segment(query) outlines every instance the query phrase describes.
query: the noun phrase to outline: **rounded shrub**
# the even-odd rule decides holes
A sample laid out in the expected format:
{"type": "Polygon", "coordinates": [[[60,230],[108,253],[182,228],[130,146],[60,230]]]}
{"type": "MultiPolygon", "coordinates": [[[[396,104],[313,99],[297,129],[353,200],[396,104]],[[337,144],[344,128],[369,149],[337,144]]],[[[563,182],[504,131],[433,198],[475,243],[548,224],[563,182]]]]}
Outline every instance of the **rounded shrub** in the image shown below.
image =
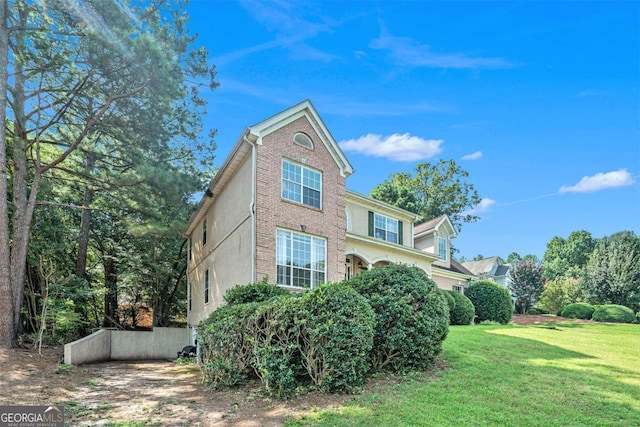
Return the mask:
{"type": "Polygon", "coordinates": [[[368,301],[375,313],[375,330],[373,347],[371,353],[371,362],[374,370],[386,369],[396,371],[406,371],[416,369],[424,369],[432,364],[442,349],[442,343],[448,334],[449,320],[449,308],[445,298],[435,283],[420,269],[396,264],[365,271],[343,283],[353,288],[368,301]]]}
{"type": "Polygon", "coordinates": [[[284,288],[274,285],[268,283],[266,277],[261,281],[256,283],[244,285],[237,285],[227,290],[223,298],[227,305],[245,304],[245,303],[266,301],[277,296],[290,295],[290,293],[284,288]]]}
{"type": "Polygon", "coordinates": [[[567,318],[571,318],[588,320],[591,319],[595,309],[591,304],[581,302],[569,304],[562,309],[560,316],[567,318]]]}
{"type": "Polygon", "coordinates": [[[476,316],[475,320],[478,324],[484,321],[494,321],[502,324],[506,324],[510,321],[513,314],[513,306],[511,297],[507,289],[490,280],[481,280],[472,283],[464,294],[471,300],[475,309],[476,316]]]}
{"type": "Polygon", "coordinates": [[[635,319],[635,323],[636,323],[640,324],[640,310],[637,314],[636,312],[635,319]]]}
{"type": "Polygon", "coordinates": [[[313,384],[328,392],[344,391],[351,392],[356,390],[365,383],[366,375],[370,370],[370,355],[373,345],[375,325],[375,314],[368,301],[351,287],[340,284],[325,284],[305,293],[300,300],[304,310],[299,311],[296,323],[300,328],[300,341],[301,361],[313,384]]]}
{"type": "Polygon", "coordinates": [[[592,315],[592,320],[600,322],[630,323],[634,323],[635,317],[633,311],[629,308],[621,305],[611,304],[602,305],[595,309],[592,315]]]}
{"type": "Polygon", "coordinates": [[[450,291],[443,290],[440,292],[442,292],[447,302],[449,309],[449,313],[451,313],[451,311],[455,309],[456,303],[456,302],[455,298],[451,295],[450,291]]]}
{"type": "Polygon", "coordinates": [[[253,346],[246,334],[247,325],[252,319],[259,307],[259,303],[250,303],[231,306],[224,306],[217,309],[198,325],[198,336],[200,347],[201,368],[204,381],[215,389],[223,387],[230,387],[248,378],[252,371],[253,346]]]}
{"type": "Polygon", "coordinates": [[[447,290],[444,295],[449,295],[455,301],[455,305],[450,311],[450,325],[468,325],[472,323],[475,315],[475,307],[469,298],[459,292],[447,290]]]}

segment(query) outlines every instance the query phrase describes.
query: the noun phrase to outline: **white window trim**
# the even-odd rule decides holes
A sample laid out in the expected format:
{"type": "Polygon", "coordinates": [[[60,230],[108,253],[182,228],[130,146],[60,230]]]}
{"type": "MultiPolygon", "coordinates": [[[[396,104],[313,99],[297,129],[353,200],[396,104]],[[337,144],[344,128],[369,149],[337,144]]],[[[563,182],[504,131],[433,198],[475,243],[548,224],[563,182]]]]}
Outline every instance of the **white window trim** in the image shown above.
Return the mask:
{"type": "MultiPolygon", "coordinates": [[[[276,229],[276,281],[277,285],[285,288],[296,289],[312,289],[327,281],[327,239],[323,237],[320,237],[304,233],[301,233],[285,229],[276,229]],[[311,238],[311,265],[310,274],[311,282],[308,287],[296,286],[292,285],[293,279],[293,272],[289,271],[290,283],[288,284],[282,284],[278,283],[278,267],[282,266],[292,270],[293,268],[293,264],[289,265],[278,264],[278,232],[289,233],[292,243],[294,235],[302,236],[311,238]],[[323,244],[323,251],[322,258],[324,261],[324,271],[321,272],[324,274],[324,282],[320,283],[314,283],[314,273],[321,271],[313,269],[314,251],[316,247],[315,241],[321,241],[323,244]]],[[[293,260],[293,243],[288,249],[288,257],[293,260]]]]}
{"type": "Polygon", "coordinates": [[[438,254],[440,258],[440,260],[445,261],[449,260],[448,259],[448,254],[447,241],[446,237],[438,236],[438,254]],[[443,258],[440,249],[440,245],[442,241],[444,244],[444,256],[443,258]]]}
{"type": "Polygon", "coordinates": [[[309,207],[313,209],[322,209],[323,203],[323,176],[322,172],[284,158],[281,165],[281,197],[285,200],[300,204],[301,205],[309,207]],[[300,185],[300,200],[295,200],[284,196],[284,169],[285,163],[288,163],[297,166],[301,168],[301,175],[300,173],[301,182],[288,181],[300,185]],[[304,203],[304,171],[306,170],[319,174],[320,184],[320,189],[318,190],[308,187],[312,190],[319,191],[319,205],[318,207],[307,204],[304,203]]]}
{"type": "Polygon", "coordinates": [[[399,223],[400,221],[395,218],[390,217],[385,215],[374,212],[374,222],[373,227],[374,233],[374,237],[381,240],[391,243],[398,244],[399,242],[399,223]],[[384,218],[385,225],[384,229],[385,237],[383,238],[376,236],[376,230],[382,228],[377,227],[377,221],[376,221],[378,217],[384,218]],[[395,222],[395,226],[396,230],[395,234],[396,236],[396,241],[389,240],[389,222],[395,222]]]}

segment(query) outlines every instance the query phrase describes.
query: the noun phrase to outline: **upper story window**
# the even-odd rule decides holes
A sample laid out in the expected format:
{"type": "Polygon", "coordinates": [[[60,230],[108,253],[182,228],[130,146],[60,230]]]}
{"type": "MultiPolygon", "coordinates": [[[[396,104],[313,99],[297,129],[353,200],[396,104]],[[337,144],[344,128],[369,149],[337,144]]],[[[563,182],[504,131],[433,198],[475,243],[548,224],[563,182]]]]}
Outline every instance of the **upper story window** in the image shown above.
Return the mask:
{"type": "Polygon", "coordinates": [[[326,281],[326,240],[308,235],[284,230],[277,230],[276,252],[277,276],[276,280],[278,285],[290,286],[304,288],[313,288],[326,281]]]}
{"type": "Polygon", "coordinates": [[[370,224],[370,236],[393,243],[398,243],[402,244],[401,239],[401,222],[396,219],[376,213],[370,214],[370,222],[373,218],[372,224],[370,224]]]}
{"type": "Polygon", "coordinates": [[[441,260],[446,261],[448,257],[447,256],[448,253],[447,248],[447,239],[443,237],[438,236],[438,254],[441,260]]]}
{"type": "Polygon", "coordinates": [[[202,224],[202,244],[203,246],[206,245],[207,241],[207,218],[205,217],[202,224]]]}
{"type": "Polygon", "coordinates": [[[303,133],[299,132],[294,135],[293,140],[295,143],[309,149],[313,150],[314,148],[313,142],[309,136],[303,133]]]}
{"type": "Polygon", "coordinates": [[[283,159],[282,174],[282,198],[289,200],[319,209],[321,207],[322,185],[322,173],[303,166],[284,160],[283,159]]]}

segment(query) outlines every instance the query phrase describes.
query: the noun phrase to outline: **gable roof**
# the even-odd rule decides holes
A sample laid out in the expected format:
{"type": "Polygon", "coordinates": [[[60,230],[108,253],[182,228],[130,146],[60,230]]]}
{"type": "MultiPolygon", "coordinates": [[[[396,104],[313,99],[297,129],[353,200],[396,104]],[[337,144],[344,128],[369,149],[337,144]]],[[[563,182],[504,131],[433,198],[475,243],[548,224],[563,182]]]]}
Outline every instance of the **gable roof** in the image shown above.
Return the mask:
{"type": "Polygon", "coordinates": [[[463,266],[476,275],[487,274],[491,272],[494,266],[498,261],[498,256],[486,258],[480,260],[472,261],[466,261],[462,263],[463,266]]]}
{"type": "Polygon", "coordinates": [[[248,128],[249,134],[255,138],[258,145],[262,145],[262,138],[272,132],[302,117],[306,117],[311,125],[319,136],[324,146],[329,152],[340,169],[342,176],[346,177],[350,175],[355,171],[312,104],[310,100],[307,99],[248,128]]]}
{"type": "Polygon", "coordinates": [[[413,233],[415,237],[417,237],[426,234],[443,226],[447,228],[452,239],[458,235],[455,228],[446,214],[444,214],[430,220],[424,222],[414,227],[413,233]]]}
{"type": "Polygon", "coordinates": [[[186,230],[182,233],[186,236],[190,234],[197,223],[202,220],[205,213],[216,197],[235,173],[242,162],[251,152],[251,144],[262,145],[262,137],[301,117],[306,117],[337,164],[343,176],[348,176],[354,172],[353,167],[348,160],[333,137],[309,100],[305,100],[271,117],[245,129],[236,142],[230,153],[210,183],[188,222],[186,230]]]}
{"type": "Polygon", "coordinates": [[[446,270],[465,275],[475,277],[474,273],[470,271],[457,261],[455,259],[451,259],[448,267],[435,264],[431,266],[436,269],[446,270]]]}

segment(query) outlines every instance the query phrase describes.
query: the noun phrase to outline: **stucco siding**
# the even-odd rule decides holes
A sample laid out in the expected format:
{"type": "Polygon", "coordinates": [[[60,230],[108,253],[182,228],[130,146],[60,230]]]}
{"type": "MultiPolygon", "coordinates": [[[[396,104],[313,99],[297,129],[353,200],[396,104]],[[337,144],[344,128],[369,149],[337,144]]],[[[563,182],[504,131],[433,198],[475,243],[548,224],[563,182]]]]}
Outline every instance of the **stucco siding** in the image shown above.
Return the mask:
{"type": "Polygon", "coordinates": [[[222,298],[227,289],[237,284],[245,284],[251,281],[251,266],[252,258],[250,201],[251,203],[251,162],[249,156],[238,167],[237,171],[214,200],[206,215],[208,227],[206,244],[202,246],[202,221],[193,231],[191,236],[193,253],[190,261],[188,274],[191,291],[192,310],[189,314],[189,324],[196,325],[210,313],[222,304],[222,298]],[[204,275],[209,268],[209,303],[204,303],[204,275]]]}

